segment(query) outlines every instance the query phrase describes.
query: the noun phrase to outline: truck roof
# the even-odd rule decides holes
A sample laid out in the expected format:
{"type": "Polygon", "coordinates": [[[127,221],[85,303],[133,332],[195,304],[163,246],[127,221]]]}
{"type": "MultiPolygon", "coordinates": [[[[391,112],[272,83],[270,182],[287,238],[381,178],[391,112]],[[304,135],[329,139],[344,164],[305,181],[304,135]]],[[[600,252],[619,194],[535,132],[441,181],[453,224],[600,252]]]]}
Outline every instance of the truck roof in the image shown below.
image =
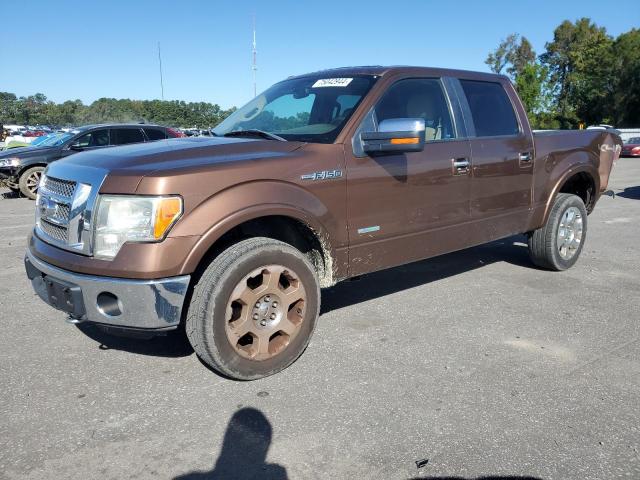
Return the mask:
{"type": "Polygon", "coordinates": [[[313,76],[339,77],[363,75],[372,75],[381,76],[397,74],[425,75],[430,76],[447,76],[481,80],[485,80],[508,79],[505,75],[486,72],[471,71],[465,70],[434,67],[408,66],[403,65],[385,66],[376,65],[374,66],[361,66],[341,67],[322,70],[298,75],[290,76],[289,79],[313,76]]]}

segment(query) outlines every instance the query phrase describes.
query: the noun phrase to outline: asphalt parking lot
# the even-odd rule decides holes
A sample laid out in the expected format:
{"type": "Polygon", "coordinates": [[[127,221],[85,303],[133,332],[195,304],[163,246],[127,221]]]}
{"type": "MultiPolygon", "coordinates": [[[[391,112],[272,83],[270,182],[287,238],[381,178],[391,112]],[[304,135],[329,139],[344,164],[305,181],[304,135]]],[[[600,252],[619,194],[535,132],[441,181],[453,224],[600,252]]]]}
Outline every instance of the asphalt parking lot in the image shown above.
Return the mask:
{"type": "Polygon", "coordinates": [[[350,281],[323,292],[323,312],[310,347],[296,364],[278,375],[245,384],[221,378],[202,366],[183,338],[175,334],[149,341],[126,340],[76,328],[35,296],[22,269],[25,239],[33,220],[33,202],[20,198],[0,199],[0,317],[3,329],[0,338],[0,479],[122,479],[331,478],[390,479],[503,476],[543,479],[640,479],[640,159],[621,159],[609,183],[618,198],[603,197],[589,220],[588,240],[578,265],[565,273],[552,273],[532,268],[521,236],[350,281]],[[419,469],[415,461],[429,460],[419,469]]]}

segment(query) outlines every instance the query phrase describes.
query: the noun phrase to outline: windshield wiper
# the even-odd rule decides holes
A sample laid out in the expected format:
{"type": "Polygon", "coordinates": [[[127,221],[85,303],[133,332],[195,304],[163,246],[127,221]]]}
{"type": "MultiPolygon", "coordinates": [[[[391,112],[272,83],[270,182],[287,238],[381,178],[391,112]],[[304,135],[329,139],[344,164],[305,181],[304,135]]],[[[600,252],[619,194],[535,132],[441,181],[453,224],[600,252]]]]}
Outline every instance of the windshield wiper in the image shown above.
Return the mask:
{"type": "Polygon", "coordinates": [[[241,130],[228,132],[223,135],[225,137],[236,137],[249,136],[254,137],[256,136],[272,140],[282,141],[286,142],[287,140],[275,134],[267,132],[262,130],[256,129],[247,129],[245,130],[241,130]]]}

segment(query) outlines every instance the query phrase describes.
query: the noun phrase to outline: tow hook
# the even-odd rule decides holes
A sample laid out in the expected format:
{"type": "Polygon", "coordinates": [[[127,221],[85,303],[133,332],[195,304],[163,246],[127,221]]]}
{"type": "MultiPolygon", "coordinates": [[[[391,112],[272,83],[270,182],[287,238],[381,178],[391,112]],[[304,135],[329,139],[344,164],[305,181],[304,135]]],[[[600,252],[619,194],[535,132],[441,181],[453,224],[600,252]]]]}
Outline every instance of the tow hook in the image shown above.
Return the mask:
{"type": "Polygon", "coordinates": [[[615,199],[616,197],[616,193],[612,190],[610,189],[603,192],[603,195],[606,195],[611,197],[615,199]]]}

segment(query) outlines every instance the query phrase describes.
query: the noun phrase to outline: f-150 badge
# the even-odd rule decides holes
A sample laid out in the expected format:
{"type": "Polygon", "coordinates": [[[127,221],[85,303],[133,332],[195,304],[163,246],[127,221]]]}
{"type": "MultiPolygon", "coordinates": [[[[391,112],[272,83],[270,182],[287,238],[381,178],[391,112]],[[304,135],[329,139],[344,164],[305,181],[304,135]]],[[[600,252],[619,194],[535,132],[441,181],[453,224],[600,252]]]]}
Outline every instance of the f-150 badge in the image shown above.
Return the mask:
{"type": "Polygon", "coordinates": [[[302,175],[300,180],[311,180],[315,181],[317,180],[334,179],[342,177],[342,170],[324,170],[302,175]]]}

